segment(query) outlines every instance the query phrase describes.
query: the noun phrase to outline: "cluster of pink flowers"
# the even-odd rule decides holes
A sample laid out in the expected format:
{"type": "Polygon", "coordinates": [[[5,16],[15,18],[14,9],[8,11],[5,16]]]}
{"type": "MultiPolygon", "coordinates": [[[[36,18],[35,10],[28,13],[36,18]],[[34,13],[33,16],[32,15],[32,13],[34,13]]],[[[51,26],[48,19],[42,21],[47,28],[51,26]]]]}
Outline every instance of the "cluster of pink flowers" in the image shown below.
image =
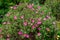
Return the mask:
{"type": "Polygon", "coordinates": [[[51,17],[47,15],[43,20],[46,20],[51,18],[51,17]]]}
{"type": "MultiPolygon", "coordinates": [[[[33,18],[30,17],[30,19],[27,18],[26,20],[25,15],[22,15],[19,17],[21,20],[25,20],[23,21],[23,25],[25,29],[25,27],[31,26],[31,29],[30,30],[34,31],[35,28],[38,32],[37,32],[37,35],[39,37],[40,35],[42,35],[40,31],[42,29],[42,27],[40,27],[43,24],[43,21],[46,21],[48,19],[52,18],[48,15],[42,19],[42,17],[39,17],[38,18],[36,17],[36,19],[33,17],[33,18]],[[28,20],[31,22],[28,22],[28,20]],[[44,20],[42,21],[42,20],[44,20]]],[[[32,9],[35,13],[39,13],[39,10],[41,8],[41,6],[38,6],[36,10],[34,9],[34,4],[29,4],[27,5],[27,8],[32,9]]],[[[30,34],[28,34],[21,31],[18,32],[18,35],[24,36],[23,37],[28,38],[30,37],[30,34]]],[[[14,21],[16,21],[18,19],[18,16],[15,15],[13,16],[14,21]]],[[[49,26],[48,28],[45,28],[45,30],[49,32],[50,30],[49,26]]],[[[7,22],[3,22],[3,24],[10,24],[10,22],[8,21],[7,22]]],[[[17,9],[17,6],[14,6],[14,7],[10,7],[13,8],[15,10],[17,9]]],[[[9,36],[10,37],[9,35],[7,35],[7,39],[6,40],[10,40],[9,36]]],[[[10,16],[10,13],[6,14],[6,16],[8,16],[9,17],[10,16]]],[[[42,11],[42,16],[44,14],[44,11],[42,11]]],[[[0,32],[3,31],[0,29],[0,32]]],[[[55,22],[52,23],[55,24],[55,22]]],[[[26,8],[23,8],[26,9],[26,8]]],[[[20,21],[20,20],[19,20],[20,21]]],[[[23,30],[23,29],[22,29],[23,30]]],[[[30,31],[31,32],[31,31],[30,31]]]]}
{"type": "Polygon", "coordinates": [[[28,8],[32,9],[34,5],[35,4],[31,4],[27,5],[28,8]]]}
{"type": "Polygon", "coordinates": [[[27,34],[22,33],[24,32],[19,31],[18,34],[23,36],[27,38],[29,38],[29,35],[27,34]]]}

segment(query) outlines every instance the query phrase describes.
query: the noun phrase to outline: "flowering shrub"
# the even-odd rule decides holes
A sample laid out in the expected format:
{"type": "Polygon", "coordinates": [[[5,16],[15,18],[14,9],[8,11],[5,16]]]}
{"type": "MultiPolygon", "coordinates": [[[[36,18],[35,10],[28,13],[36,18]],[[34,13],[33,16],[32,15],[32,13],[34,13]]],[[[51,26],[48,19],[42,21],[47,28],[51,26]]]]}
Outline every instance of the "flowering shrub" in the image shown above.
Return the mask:
{"type": "Polygon", "coordinates": [[[54,40],[54,38],[55,30],[54,32],[55,26],[54,27],[55,23],[54,20],[55,22],[55,16],[54,18],[51,14],[51,12],[50,8],[45,7],[47,6],[42,6],[31,4],[25,3],[27,4],[21,3],[20,4],[12,7],[10,7],[10,9],[6,15],[4,17],[2,21],[4,21],[2,23],[2,27],[0,29],[0,39],[3,40],[49,40],[47,39],[52,40],[54,40]]]}

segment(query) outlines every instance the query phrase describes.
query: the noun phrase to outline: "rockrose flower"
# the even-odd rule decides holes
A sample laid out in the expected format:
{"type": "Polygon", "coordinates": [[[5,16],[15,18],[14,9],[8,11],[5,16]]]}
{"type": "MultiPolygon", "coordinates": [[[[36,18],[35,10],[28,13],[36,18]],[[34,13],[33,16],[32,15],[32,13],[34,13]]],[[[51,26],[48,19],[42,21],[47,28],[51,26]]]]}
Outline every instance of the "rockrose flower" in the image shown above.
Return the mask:
{"type": "Polygon", "coordinates": [[[46,18],[43,19],[44,21],[48,19],[46,18]]]}
{"type": "Polygon", "coordinates": [[[29,25],[28,24],[26,21],[22,24],[25,26],[29,25]]]}
{"type": "Polygon", "coordinates": [[[16,10],[17,8],[18,7],[14,6],[13,9],[16,10]]]}
{"type": "Polygon", "coordinates": [[[50,19],[50,16],[47,15],[46,18],[50,19]]]}
{"type": "Polygon", "coordinates": [[[37,24],[41,24],[43,22],[39,21],[38,20],[37,24]]]}
{"type": "Polygon", "coordinates": [[[36,28],[34,27],[36,26],[32,25],[32,29],[36,28]]]}
{"type": "Polygon", "coordinates": [[[29,38],[29,35],[27,34],[23,34],[24,37],[29,38]]]}
{"type": "Polygon", "coordinates": [[[20,31],[17,33],[20,35],[24,34],[20,31]]]}
{"type": "Polygon", "coordinates": [[[37,36],[40,36],[41,35],[40,31],[38,34],[37,32],[37,36]]]}
{"type": "Polygon", "coordinates": [[[32,19],[31,22],[34,23],[34,19],[32,19]]]}
{"type": "Polygon", "coordinates": [[[38,27],[38,24],[34,24],[35,27],[38,27]]]}
{"type": "Polygon", "coordinates": [[[19,17],[22,19],[25,17],[23,15],[19,17]]]}
{"type": "Polygon", "coordinates": [[[27,7],[31,9],[33,8],[33,7],[30,3],[27,7]]]}
{"type": "Polygon", "coordinates": [[[36,28],[39,30],[41,30],[41,28],[36,28]]]}
{"type": "Polygon", "coordinates": [[[17,20],[17,16],[14,16],[14,20],[17,20]]]}

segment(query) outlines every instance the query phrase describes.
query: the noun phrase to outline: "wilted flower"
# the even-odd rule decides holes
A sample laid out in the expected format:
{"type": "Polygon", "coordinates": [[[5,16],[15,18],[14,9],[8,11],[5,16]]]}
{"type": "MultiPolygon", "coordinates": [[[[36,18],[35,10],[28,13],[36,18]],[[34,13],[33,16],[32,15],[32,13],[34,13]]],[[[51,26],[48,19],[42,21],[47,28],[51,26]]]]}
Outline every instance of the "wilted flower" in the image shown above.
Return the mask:
{"type": "Polygon", "coordinates": [[[48,31],[50,31],[50,29],[48,28],[45,29],[48,31]]]}
{"type": "Polygon", "coordinates": [[[10,24],[9,20],[7,23],[8,24],[10,24]]]}
{"type": "Polygon", "coordinates": [[[38,13],[38,11],[35,12],[38,13]]]}
{"type": "Polygon", "coordinates": [[[53,24],[56,24],[54,21],[53,24]]]}
{"type": "Polygon", "coordinates": [[[11,6],[10,8],[12,9],[14,7],[11,6]]]}
{"type": "Polygon", "coordinates": [[[10,13],[8,13],[5,15],[9,17],[10,15],[10,13]]]}
{"type": "Polygon", "coordinates": [[[10,37],[10,34],[7,34],[7,37],[10,37]]]}
{"type": "Polygon", "coordinates": [[[27,34],[23,34],[24,37],[29,38],[29,35],[27,34]]]}
{"type": "Polygon", "coordinates": [[[35,10],[33,7],[32,10],[35,10]]]}
{"type": "Polygon", "coordinates": [[[32,25],[33,25],[33,23],[29,24],[32,25]]]}
{"type": "Polygon", "coordinates": [[[2,36],[4,35],[0,34],[0,38],[4,37],[2,36]]]}
{"type": "Polygon", "coordinates": [[[0,29],[0,34],[2,31],[2,29],[0,29]]]}
{"type": "Polygon", "coordinates": [[[25,26],[29,25],[28,24],[26,21],[22,24],[25,26]]]}
{"type": "Polygon", "coordinates": [[[41,35],[40,31],[38,34],[37,32],[37,36],[40,36],[41,35]]]}
{"type": "Polygon", "coordinates": [[[6,22],[3,22],[3,24],[6,24],[6,22]]]}
{"type": "Polygon", "coordinates": [[[18,19],[17,18],[17,16],[14,16],[14,20],[18,19]]]}
{"type": "Polygon", "coordinates": [[[31,5],[34,6],[34,4],[31,5]]]}

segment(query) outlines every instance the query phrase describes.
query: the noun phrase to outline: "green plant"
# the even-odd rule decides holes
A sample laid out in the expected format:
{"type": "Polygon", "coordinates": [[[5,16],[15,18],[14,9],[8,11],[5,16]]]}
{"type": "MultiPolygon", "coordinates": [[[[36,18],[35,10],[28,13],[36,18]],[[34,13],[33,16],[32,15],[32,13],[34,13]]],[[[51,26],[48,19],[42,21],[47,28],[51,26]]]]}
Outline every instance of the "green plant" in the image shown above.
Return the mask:
{"type": "Polygon", "coordinates": [[[5,39],[16,40],[34,40],[32,39],[37,40],[48,40],[49,37],[49,40],[54,40],[55,29],[54,24],[55,26],[55,22],[53,21],[55,21],[55,17],[51,15],[51,11],[50,8],[45,7],[47,6],[42,6],[31,4],[25,3],[27,4],[24,3],[22,3],[19,5],[11,7],[7,14],[5,15],[2,21],[2,27],[0,29],[2,29],[2,32],[1,33],[3,37],[0,37],[5,40],[5,39]]]}

